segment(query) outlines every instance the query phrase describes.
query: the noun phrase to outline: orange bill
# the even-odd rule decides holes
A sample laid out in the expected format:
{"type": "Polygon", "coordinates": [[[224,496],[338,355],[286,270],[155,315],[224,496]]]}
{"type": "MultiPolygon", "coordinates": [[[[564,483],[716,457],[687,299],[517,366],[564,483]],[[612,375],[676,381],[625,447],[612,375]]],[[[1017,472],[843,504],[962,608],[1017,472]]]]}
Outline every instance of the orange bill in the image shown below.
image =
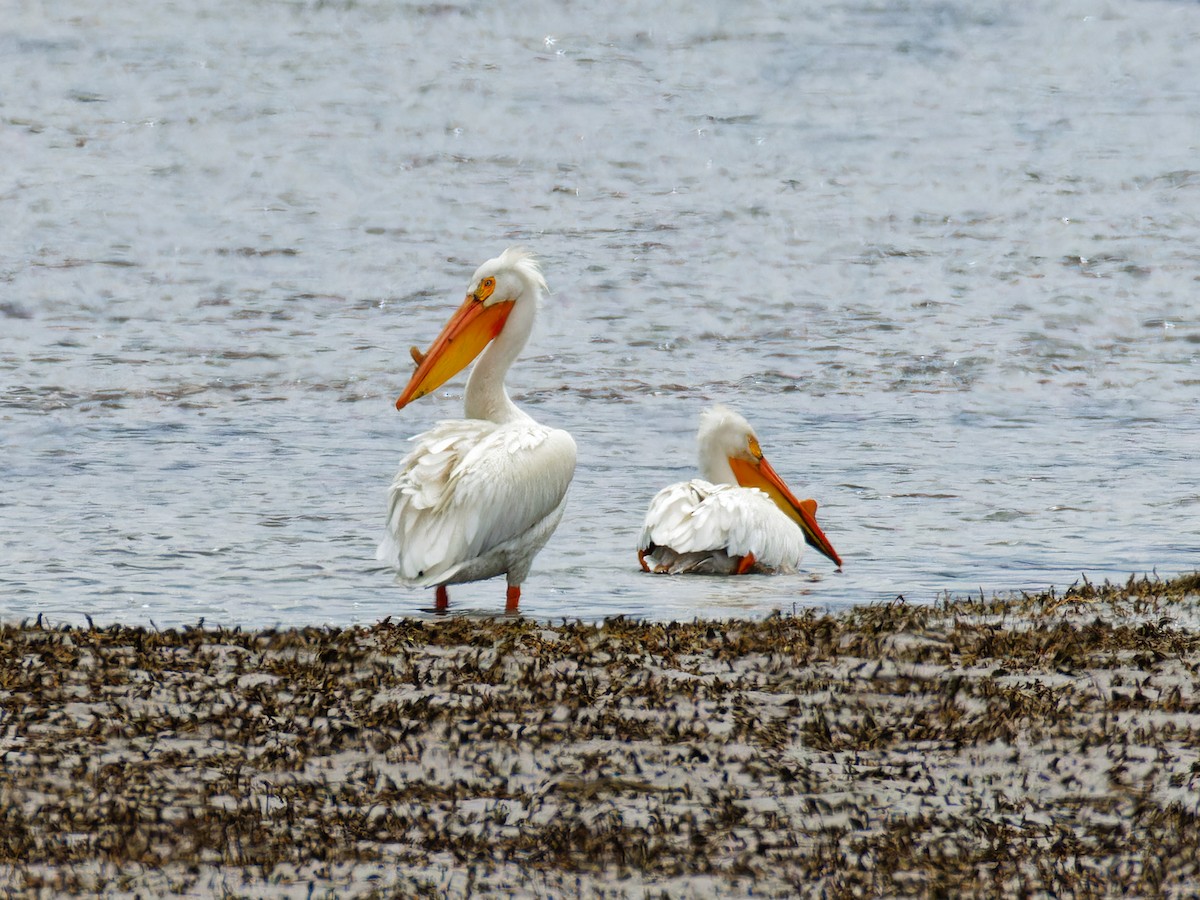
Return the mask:
{"type": "Polygon", "coordinates": [[[783,512],[796,522],[804,534],[806,542],[841,567],[842,561],[817,523],[815,516],[817,505],[814,500],[797,500],[784,482],[765,458],[760,457],[756,463],[731,457],[729,461],[739,484],[744,487],[756,488],[765,492],[783,512]]]}
{"type": "Polygon", "coordinates": [[[502,329],[514,305],[513,301],[502,301],[486,307],[483,297],[471,293],[447,323],[428,351],[422,354],[416,347],[409,351],[417,365],[416,371],[396,403],[396,408],[401,409],[410,402],[435,390],[467,366],[502,329]]]}

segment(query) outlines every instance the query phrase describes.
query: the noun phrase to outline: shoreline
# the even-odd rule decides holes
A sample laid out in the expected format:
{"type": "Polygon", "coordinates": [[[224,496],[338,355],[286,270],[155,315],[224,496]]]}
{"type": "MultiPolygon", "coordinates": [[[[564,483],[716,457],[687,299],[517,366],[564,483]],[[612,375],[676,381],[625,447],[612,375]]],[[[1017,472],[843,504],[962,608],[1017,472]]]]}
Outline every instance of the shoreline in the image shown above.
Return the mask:
{"type": "Polygon", "coordinates": [[[265,896],[469,895],[688,896],[1118,894],[1183,895],[1200,880],[1200,574],[998,599],[960,597],[919,606],[896,601],[828,614],[810,610],[753,621],[644,623],[618,618],[595,624],[464,618],[386,621],[370,627],[277,629],[0,626],[0,887],[28,896],[74,893],[265,896]]]}

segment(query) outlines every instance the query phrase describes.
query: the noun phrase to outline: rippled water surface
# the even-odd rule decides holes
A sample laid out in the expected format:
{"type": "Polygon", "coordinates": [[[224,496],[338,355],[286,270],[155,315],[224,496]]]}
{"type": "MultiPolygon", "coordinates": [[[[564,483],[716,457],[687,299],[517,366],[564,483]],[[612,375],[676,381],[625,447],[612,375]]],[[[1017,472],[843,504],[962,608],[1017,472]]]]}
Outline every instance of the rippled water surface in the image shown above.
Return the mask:
{"type": "MultiPolygon", "coordinates": [[[[344,623],[425,613],[432,597],[397,585],[374,561],[388,483],[409,436],[461,411],[462,378],[398,414],[391,405],[412,370],[406,348],[428,343],[457,304],[476,264],[517,242],[540,254],[554,294],[509,387],[534,417],[572,431],[581,451],[567,516],[526,583],[523,611],[542,618],[737,616],[971,590],[1010,590],[1194,569],[1200,556],[1200,80],[1200,4],[1155,2],[744,4],[396,4],[390,3],[72,4],[72,17],[52,20],[41,3],[18,1],[0,30],[0,618],[174,624],[344,623]],[[756,425],[766,454],[799,493],[820,500],[822,525],[846,562],[843,575],[810,553],[811,576],[675,580],[638,573],[633,550],[645,505],[658,487],[693,474],[696,416],[713,399],[731,403],[756,425]]],[[[452,590],[455,608],[488,613],[502,609],[503,581],[452,590]]]]}

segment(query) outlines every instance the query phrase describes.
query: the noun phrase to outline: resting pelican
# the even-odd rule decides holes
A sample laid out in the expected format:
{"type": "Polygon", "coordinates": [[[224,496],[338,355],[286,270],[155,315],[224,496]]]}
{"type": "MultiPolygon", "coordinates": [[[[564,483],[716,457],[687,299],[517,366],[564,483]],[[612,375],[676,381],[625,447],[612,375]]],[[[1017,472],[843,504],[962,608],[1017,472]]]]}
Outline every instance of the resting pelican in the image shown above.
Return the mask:
{"type": "Polygon", "coordinates": [[[438,388],[482,353],[468,380],[464,400],[466,419],[441,421],[430,430],[413,438],[416,447],[403,459],[390,489],[386,531],[376,557],[395,566],[401,580],[416,586],[436,586],[436,608],[445,610],[449,601],[447,586],[507,574],[507,611],[515,611],[532,561],[560,522],[576,461],[576,446],[568,432],[540,425],[511,401],[504,386],[504,375],[527,342],[546,283],[533,256],[521,248],[511,248],[477,268],[464,300],[425,354],[412,347],[416,371],[396,403],[397,410],[438,388]]]}
{"type": "Polygon", "coordinates": [[[702,413],[698,436],[700,468],[705,480],[696,479],[671,485],[659,492],[651,502],[639,541],[638,558],[643,570],[669,574],[697,573],[702,574],[795,573],[807,542],[841,567],[841,559],[815,521],[816,501],[798,500],[764,457],[754,431],[744,417],[720,404],[702,413]]]}

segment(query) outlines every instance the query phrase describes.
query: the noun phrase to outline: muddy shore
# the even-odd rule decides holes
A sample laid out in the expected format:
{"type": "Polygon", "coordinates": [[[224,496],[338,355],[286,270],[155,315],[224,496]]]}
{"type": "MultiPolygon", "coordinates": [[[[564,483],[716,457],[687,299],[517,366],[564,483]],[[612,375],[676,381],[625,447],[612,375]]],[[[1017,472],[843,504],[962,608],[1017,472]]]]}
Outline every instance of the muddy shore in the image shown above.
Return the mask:
{"type": "Polygon", "coordinates": [[[757,622],[546,624],[520,619],[393,620],[369,628],[276,630],[84,628],[29,623],[0,626],[0,889],[22,897],[102,892],[130,896],[797,896],[1189,896],[1200,882],[1200,575],[1003,599],[959,598],[927,607],[898,602],[831,615],[809,612],[757,622]]]}

